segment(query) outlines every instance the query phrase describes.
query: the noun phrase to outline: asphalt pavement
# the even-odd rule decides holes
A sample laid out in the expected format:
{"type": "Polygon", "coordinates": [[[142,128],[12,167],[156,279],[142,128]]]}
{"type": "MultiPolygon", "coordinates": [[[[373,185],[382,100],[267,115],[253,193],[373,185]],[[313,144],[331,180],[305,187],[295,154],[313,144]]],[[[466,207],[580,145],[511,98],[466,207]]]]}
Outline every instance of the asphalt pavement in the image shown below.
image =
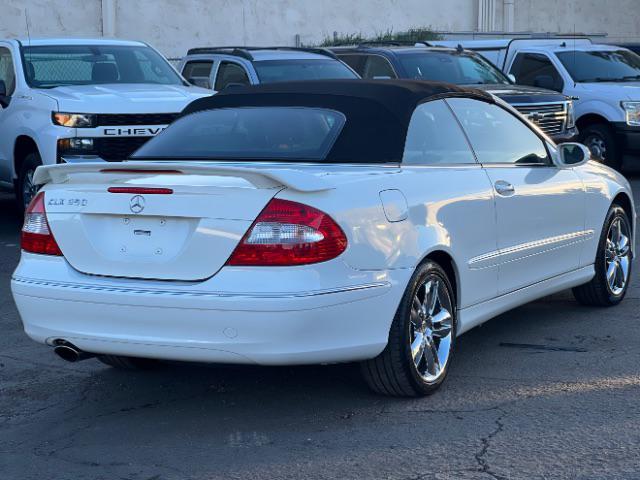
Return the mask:
{"type": "MultiPolygon", "coordinates": [[[[393,399],[370,394],[353,365],[277,368],[172,364],[157,371],[127,372],[113,370],[92,359],[74,364],[63,362],[48,347],[31,342],[24,333],[9,290],[10,277],[19,257],[19,224],[10,196],[0,194],[0,480],[117,480],[306,479],[640,479],[640,278],[635,267],[632,287],[622,305],[607,310],[579,306],[567,291],[511,311],[462,336],[446,383],[437,394],[421,399],[393,399]]],[[[640,210],[640,177],[635,177],[636,203],[640,210]]]]}

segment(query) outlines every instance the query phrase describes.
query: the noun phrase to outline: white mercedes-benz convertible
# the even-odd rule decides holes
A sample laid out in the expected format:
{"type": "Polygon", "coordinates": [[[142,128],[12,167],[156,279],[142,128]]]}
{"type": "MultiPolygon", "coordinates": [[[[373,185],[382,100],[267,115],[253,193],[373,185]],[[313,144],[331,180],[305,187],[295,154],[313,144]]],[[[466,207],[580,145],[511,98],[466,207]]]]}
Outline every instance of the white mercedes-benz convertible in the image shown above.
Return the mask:
{"type": "Polygon", "coordinates": [[[38,169],[34,180],[43,186],[26,213],[22,236],[22,259],[12,278],[12,291],[28,335],[70,361],[91,357],[118,368],[144,368],[164,360],[277,365],[360,361],[366,382],[377,392],[403,397],[434,392],[448,374],[457,336],[503,312],[559,290],[572,288],[578,302],[607,307],[620,303],[628,289],[634,244],[635,214],[629,184],[620,174],[588,159],[588,151],[579,144],[555,145],[509,106],[487,94],[443,84],[420,82],[339,80],[240,87],[192,103],[175,123],[140,149],[129,162],[45,166],[38,169]]]}

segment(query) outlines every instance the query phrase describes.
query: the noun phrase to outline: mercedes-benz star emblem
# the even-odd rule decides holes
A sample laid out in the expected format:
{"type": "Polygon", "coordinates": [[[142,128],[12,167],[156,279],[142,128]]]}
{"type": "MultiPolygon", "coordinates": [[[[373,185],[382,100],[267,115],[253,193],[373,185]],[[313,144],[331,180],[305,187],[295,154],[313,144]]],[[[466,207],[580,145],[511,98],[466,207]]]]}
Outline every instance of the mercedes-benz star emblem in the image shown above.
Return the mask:
{"type": "Polygon", "coordinates": [[[131,198],[130,203],[130,209],[133,213],[137,214],[142,212],[144,210],[145,206],[145,200],[143,196],[139,195],[136,195],[131,198]]]}

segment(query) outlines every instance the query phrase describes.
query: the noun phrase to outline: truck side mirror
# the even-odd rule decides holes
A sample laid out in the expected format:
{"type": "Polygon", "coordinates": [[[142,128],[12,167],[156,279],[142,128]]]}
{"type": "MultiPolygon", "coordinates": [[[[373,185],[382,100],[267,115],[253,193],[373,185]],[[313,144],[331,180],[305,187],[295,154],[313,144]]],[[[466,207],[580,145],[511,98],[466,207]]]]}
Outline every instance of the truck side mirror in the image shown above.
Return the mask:
{"type": "Polygon", "coordinates": [[[515,75],[511,73],[510,72],[507,76],[513,83],[517,83],[517,80],[515,75]]]}
{"type": "Polygon", "coordinates": [[[555,83],[552,76],[548,75],[539,75],[534,78],[534,86],[550,90],[555,90],[555,83]]]}

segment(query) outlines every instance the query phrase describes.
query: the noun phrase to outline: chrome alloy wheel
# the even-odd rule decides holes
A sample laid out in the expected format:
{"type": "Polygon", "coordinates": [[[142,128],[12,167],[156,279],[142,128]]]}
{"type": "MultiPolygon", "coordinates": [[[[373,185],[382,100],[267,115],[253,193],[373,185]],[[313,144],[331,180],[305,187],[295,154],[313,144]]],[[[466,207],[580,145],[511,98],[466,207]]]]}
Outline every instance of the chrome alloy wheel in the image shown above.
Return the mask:
{"type": "Polygon", "coordinates": [[[620,217],[616,217],[610,225],[607,235],[605,250],[605,260],[606,276],[609,290],[613,295],[618,296],[622,294],[626,287],[629,277],[631,257],[629,225],[620,217]]]}
{"type": "Polygon", "coordinates": [[[411,306],[410,345],[412,359],[419,375],[428,383],[436,382],[444,373],[450,356],[453,331],[453,310],[451,298],[444,282],[437,275],[428,275],[416,290],[411,306]]]}

